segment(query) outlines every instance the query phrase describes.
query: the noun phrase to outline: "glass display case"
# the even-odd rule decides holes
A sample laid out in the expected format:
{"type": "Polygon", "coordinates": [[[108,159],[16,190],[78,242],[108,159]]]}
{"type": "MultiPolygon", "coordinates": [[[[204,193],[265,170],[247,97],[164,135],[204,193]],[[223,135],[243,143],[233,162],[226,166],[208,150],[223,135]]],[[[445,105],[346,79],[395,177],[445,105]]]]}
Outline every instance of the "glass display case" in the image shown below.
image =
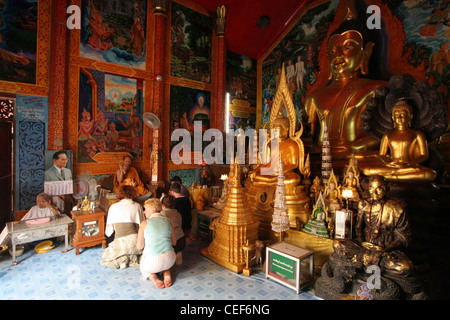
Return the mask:
{"type": "Polygon", "coordinates": [[[311,251],[283,242],[279,242],[266,248],[266,277],[286,286],[294,290],[298,293],[304,288],[312,284],[313,283],[314,269],[314,253],[311,251]]]}
{"type": "Polygon", "coordinates": [[[105,217],[106,213],[102,210],[98,208],[92,211],[71,211],[72,218],[75,222],[75,232],[73,238],[73,246],[76,250],[76,254],[78,255],[81,247],[89,247],[101,244],[103,248],[106,248],[105,227],[105,217]]]}

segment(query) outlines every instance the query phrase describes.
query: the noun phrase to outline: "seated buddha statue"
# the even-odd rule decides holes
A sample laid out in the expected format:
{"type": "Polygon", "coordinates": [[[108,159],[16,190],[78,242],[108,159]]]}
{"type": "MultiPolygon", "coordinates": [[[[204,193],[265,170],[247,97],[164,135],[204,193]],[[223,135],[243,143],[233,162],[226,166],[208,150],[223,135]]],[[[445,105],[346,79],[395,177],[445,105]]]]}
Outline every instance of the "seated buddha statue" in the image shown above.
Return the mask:
{"type": "Polygon", "coordinates": [[[255,165],[246,182],[245,189],[250,206],[256,218],[260,221],[259,230],[259,237],[264,240],[270,238],[274,196],[278,180],[278,169],[280,157],[283,165],[284,181],[286,193],[286,203],[291,227],[299,229],[307,223],[310,213],[310,199],[305,191],[305,187],[302,183],[302,176],[308,175],[308,165],[305,159],[303,142],[300,138],[303,131],[302,125],[296,133],[296,114],[295,109],[286,79],[285,71],[283,66],[279,83],[272,107],[269,123],[271,138],[266,142],[267,148],[259,150],[261,158],[267,161],[255,165]],[[278,143],[272,144],[272,140],[278,143]]]}
{"type": "Polygon", "coordinates": [[[313,208],[312,213],[308,222],[302,230],[302,232],[325,238],[329,238],[329,231],[327,225],[328,221],[329,223],[327,209],[322,193],[320,192],[319,196],[313,208]]]}
{"type": "Polygon", "coordinates": [[[362,169],[363,173],[368,176],[377,175],[381,175],[388,179],[395,180],[404,180],[431,181],[435,179],[436,175],[435,170],[419,165],[428,158],[428,148],[427,141],[423,132],[416,130],[410,128],[413,115],[411,106],[404,100],[399,100],[392,109],[392,118],[394,125],[394,129],[383,135],[380,146],[379,155],[380,162],[362,169]]]}
{"type": "Polygon", "coordinates": [[[360,184],[359,178],[358,171],[354,165],[352,159],[350,159],[350,163],[347,169],[346,169],[344,177],[342,183],[342,193],[344,189],[345,190],[349,190],[351,191],[351,195],[348,200],[356,201],[360,200],[359,194],[360,184]]]}
{"type": "MultiPolygon", "coordinates": [[[[328,130],[332,157],[335,162],[339,159],[348,159],[353,152],[357,155],[375,156],[378,145],[378,141],[360,131],[360,117],[366,106],[366,100],[374,94],[376,88],[387,83],[382,80],[369,79],[369,65],[374,65],[371,61],[373,52],[375,52],[377,40],[373,37],[373,32],[368,30],[364,20],[358,20],[358,14],[353,4],[347,10],[344,20],[338,29],[334,31],[328,41],[327,52],[330,75],[330,82],[325,86],[317,89],[307,94],[305,102],[305,108],[311,128],[312,139],[320,146],[323,140],[325,123],[326,122],[328,130]]],[[[381,65],[377,67],[382,69],[381,65]]]]}
{"type": "Polygon", "coordinates": [[[301,181],[301,176],[294,170],[298,169],[299,163],[299,155],[300,149],[298,143],[288,137],[289,124],[289,120],[280,113],[272,123],[271,127],[275,136],[270,139],[278,139],[278,147],[271,150],[269,141],[267,150],[270,157],[268,162],[257,167],[251,172],[253,184],[265,185],[276,184],[278,179],[278,174],[276,171],[280,157],[283,163],[283,171],[285,179],[285,186],[289,188],[298,185],[301,181]]]}
{"type": "Polygon", "coordinates": [[[341,187],[338,183],[333,171],[332,171],[326,187],[325,186],[324,195],[324,199],[330,213],[335,214],[336,210],[340,210],[342,207],[340,199],[341,194],[341,187]]]}

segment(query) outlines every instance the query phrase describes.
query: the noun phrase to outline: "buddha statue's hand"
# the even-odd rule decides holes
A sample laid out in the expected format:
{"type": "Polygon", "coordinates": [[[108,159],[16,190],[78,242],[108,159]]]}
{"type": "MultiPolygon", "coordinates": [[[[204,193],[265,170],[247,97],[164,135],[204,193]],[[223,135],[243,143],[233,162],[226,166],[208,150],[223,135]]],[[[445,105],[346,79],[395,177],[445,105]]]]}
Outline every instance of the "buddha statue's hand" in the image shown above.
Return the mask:
{"type": "Polygon", "coordinates": [[[365,250],[364,249],[363,258],[363,262],[365,266],[374,265],[378,265],[384,253],[385,252],[383,248],[377,245],[373,245],[372,243],[367,242],[363,242],[362,245],[365,250]]]}
{"type": "Polygon", "coordinates": [[[388,162],[385,164],[389,167],[394,168],[403,168],[410,165],[410,164],[406,162],[396,161],[390,161],[392,162],[388,162]]]}

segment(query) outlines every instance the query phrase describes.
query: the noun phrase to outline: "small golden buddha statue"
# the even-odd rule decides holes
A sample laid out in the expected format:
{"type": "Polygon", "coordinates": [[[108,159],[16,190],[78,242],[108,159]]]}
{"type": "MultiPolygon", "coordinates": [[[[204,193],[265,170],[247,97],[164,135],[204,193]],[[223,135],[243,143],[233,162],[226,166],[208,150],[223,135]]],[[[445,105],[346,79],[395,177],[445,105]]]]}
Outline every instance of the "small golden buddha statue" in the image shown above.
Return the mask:
{"type": "Polygon", "coordinates": [[[360,188],[360,184],[358,171],[354,165],[353,164],[353,159],[350,159],[350,162],[348,168],[347,168],[343,179],[342,186],[342,193],[344,189],[345,190],[350,190],[351,192],[351,197],[348,198],[348,200],[356,201],[360,200],[359,192],[360,188]]]}
{"type": "Polygon", "coordinates": [[[319,195],[323,190],[324,192],[324,188],[321,183],[321,179],[317,176],[316,176],[313,181],[313,183],[311,187],[310,188],[310,196],[312,203],[316,203],[317,199],[318,199],[319,195]]]}
{"type": "Polygon", "coordinates": [[[378,141],[360,131],[361,114],[366,107],[366,100],[373,96],[376,88],[388,84],[384,81],[361,77],[369,74],[369,63],[376,43],[371,38],[364,21],[359,22],[357,13],[352,3],[349,8],[342,24],[328,40],[328,51],[327,51],[331,82],[324,87],[315,90],[306,96],[305,108],[311,127],[312,140],[318,138],[319,147],[322,143],[324,134],[324,121],[327,124],[332,155],[334,160],[348,158],[352,153],[370,155],[376,155],[378,141]]]}
{"type": "Polygon", "coordinates": [[[339,184],[333,171],[332,171],[326,187],[325,186],[324,196],[325,202],[328,208],[329,212],[333,213],[333,214],[338,210],[342,208],[341,201],[340,202],[341,187],[339,184]]]}
{"type": "Polygon", "coordinates": [[[394,123],[394,129],[383,136],[380,143],[379,158],[381,163],[368,167],[363,168],[363,173],[368,176],[377,175],[381,175],[388,179],[397,180],[433,181],[437,175],[435,171],[419,164],[428,159],[428,147],[426,137],[422,132],[410,128],[413,115],[411,106],[404,100],[399,100],[392,109],[392,119],[394,123]]]}
{"type": "Polygon", "coordinates": [[[89,211],[91,209],[90,206],[90,202],[88,198],[88,196],[85,196],[82,202],[81,206],[81,210],[84,211],[89,211]]]}

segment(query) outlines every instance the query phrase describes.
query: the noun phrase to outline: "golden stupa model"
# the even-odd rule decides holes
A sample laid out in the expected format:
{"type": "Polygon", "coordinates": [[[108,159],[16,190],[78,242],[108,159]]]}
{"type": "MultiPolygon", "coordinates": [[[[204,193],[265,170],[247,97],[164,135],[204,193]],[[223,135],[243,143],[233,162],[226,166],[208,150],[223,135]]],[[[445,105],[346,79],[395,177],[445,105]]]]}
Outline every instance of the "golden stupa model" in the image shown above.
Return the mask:
{"type": "Polygon", "coordinates": [[[247,258],[253,256],[255,246],[252,247],[251,252],[248,252],[251,245],[254,245],[258,239],[258,227],[259,223],[248,208],[247,200],[240,182],[238,171],[239,166],[235,163],[234,168],[234,175],[233,179],[230,183],[226,202],[221,216],[213,221],[210,226],[213,232],[213,239],[211,243],[208,247],[201,250],[201,254],[207,258],[233,272],[238,273],[242,272],[244,268],[252,265],[255,261],[247,258]]]}

